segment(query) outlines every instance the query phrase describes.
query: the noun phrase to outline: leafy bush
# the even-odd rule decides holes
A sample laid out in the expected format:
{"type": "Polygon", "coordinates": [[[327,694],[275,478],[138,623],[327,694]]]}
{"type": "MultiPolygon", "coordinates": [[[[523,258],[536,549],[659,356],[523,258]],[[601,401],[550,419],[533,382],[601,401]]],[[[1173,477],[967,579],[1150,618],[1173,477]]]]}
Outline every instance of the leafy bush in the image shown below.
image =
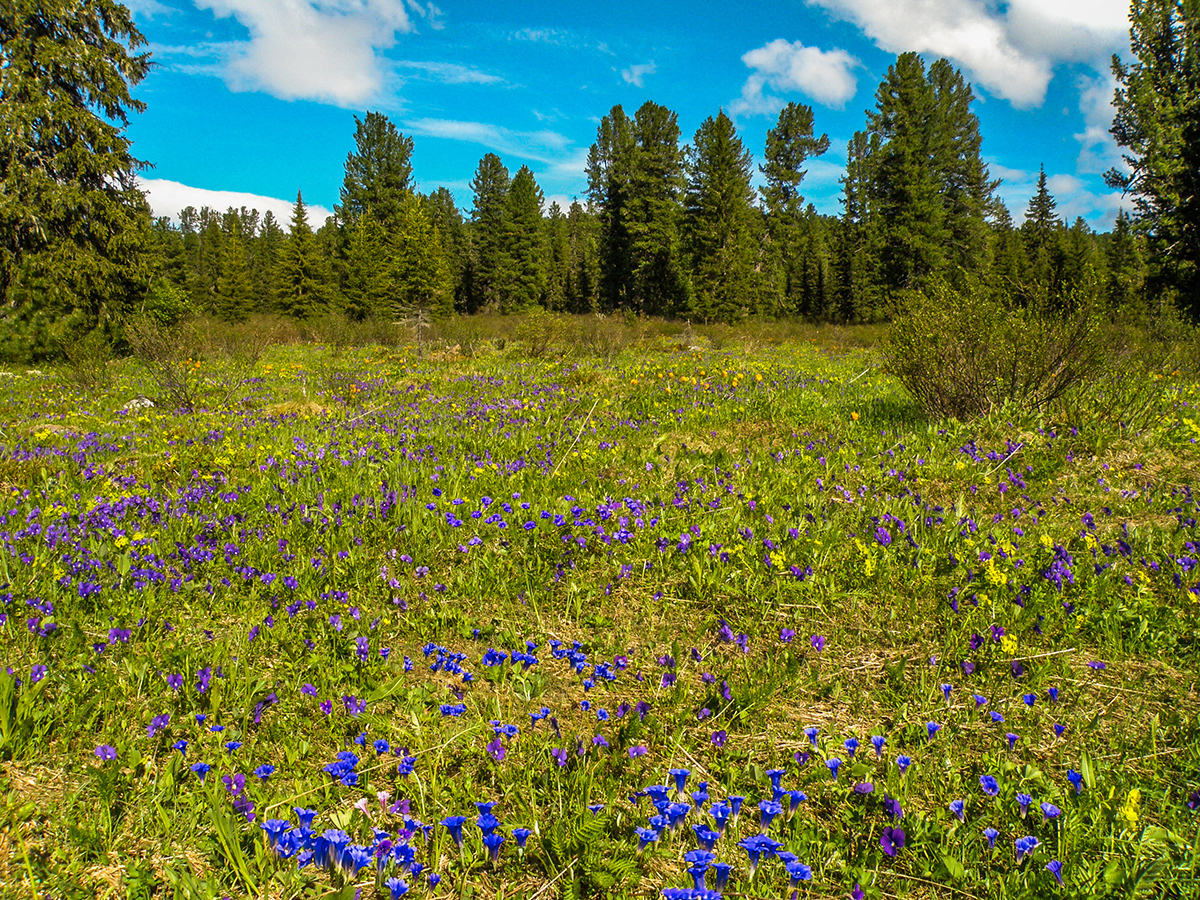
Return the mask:
{"type": "Polygon", "coordinates": [[[931,417],[964,419],[976,417],[1008,403],[1040,411],[1080,386],[1094,383],[1103,375],[1108,355],[1102,339],[1101,320],[1089,304],[1077,303],[1057,312],[1040,303],[1022,306],[985,296],[982,291],[969,289],[962,292],[941,284],[926,292],[911,292],[903,298],[883,347],[886,371],[895,376],[931,417]]]}

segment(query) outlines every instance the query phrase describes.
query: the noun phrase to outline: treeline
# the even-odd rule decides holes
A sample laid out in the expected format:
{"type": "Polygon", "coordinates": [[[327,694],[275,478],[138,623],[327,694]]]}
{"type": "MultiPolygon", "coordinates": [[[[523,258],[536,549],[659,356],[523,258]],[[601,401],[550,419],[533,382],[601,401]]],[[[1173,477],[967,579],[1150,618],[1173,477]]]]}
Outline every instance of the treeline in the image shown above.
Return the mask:
{"type": "Polygon", "coordinates": [[[970,86],[944,58],[927,67],[916,53],[900,55],[881,83],[863,129],[850,140],[840,216],[820,215],[801,193],[807,162],[828,150],[828,137],[814,134],[812,109],[790,102],[766,137],[761,189],[755,190],[752,157],[725,112],[707,119],[684,146],[675,112],[649,101],[630,116],[618,105],[602,119],[588,157],[588,194],[566,209],[544,202],[543,192],[526,165],[512,174],[495,153],[483,156],[472,180],[473,206],[461,212],[446,187],[425,195],[413,190],[412,143],[384,115],[370,111],[358,124],[335,214],[313,232],[301,197],[287,226],[253,210],[183,209],[177,227],[160,218],[153,235],[164,264],[154,298],[231,320],[268,310],[302,318],[338,310],[355,319],[495,311],[514,313],[536,307],[573,313],[622,311],[703,321],[733,322],[753,315],[844,322],[881,320],[898,294],[938,281],[1023,300],[1073,303],[1086,296],[1119,308],[1140,301],[1144,277],[1144,247],[1123,213],[1111,233],[1095,234],[1082,219],[1060,220],[1043,170],[1020,227],[1000,200],[981,156],[981,138],[970,86]]]}

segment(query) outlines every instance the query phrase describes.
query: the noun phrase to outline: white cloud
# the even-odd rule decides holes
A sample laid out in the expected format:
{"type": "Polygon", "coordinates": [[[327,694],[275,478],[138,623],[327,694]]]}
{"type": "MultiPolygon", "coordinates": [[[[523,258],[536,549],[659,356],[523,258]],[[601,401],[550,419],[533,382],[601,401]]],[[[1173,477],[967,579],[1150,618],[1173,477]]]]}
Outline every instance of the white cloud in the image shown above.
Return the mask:
{"type": "Polygon", "coordinates": [[[840,108],[855,95],[857,85],[853,70],[862,64],[854,57],[842,49],[824,51],[816,47],[807,47],[799,41],[791,43],[781,38],[742,55],[742,62],[753,71],[742,89],[742,97],[729,106],[735,115],[777,112],[785,104],[780,98],[764,94],[764,88],[768,86],[779,92],[795,91],[805,94],[823,105],[840,108]]]}
{"type": "Polygon", "coordinates": [[[1127,0],[1013,0],[1004,5],[992,0],[810,0],[807,1],[857,25],[882,49],[896,53],[908,51],[945,56],[964,68],[972,79],[996,96],[1008,100],[1018,107],[1041,106],[1055,65],[1063,61],[1089,62],[1099,71],[1104,71],[1108,54],[1127,46],[1127,0]]]}
{"type": "Polygon", "coordinates": [[[170,14],[176,11],[156,0],[126,0],[125,5],[138,17],[149,18],[159,15],[170,14]]]}
{"type": "MultiPolygon", "coordinates": [[[[1056,202],[1056,215],[1069,227],[1078,216],[1083,218],[1094,231],[1109,231],[1113,226],[1118,210],[1124,208],[1129,211],[1132,204],[1118,192],[1092,191],[1084,180],[1072,174],[1062,173],[1047,173],[1047,187],[1056,202]]],[[[1014,225],[1018,226],[1024,221],[1029,202],[1037,188],[1038,172],[1007,167],[993,160],[987,160],[991,176],[1003,178],[1003,183],[997,192],[1011,213],[1014,225]]]]}
{"type": "MultiPolygon", "coordinates": [[[[205,206],[223,212],[230,207],[239,208],[244,207],[256,209],[262,214],[269,210],[285,230],[291,217],[295,201],[275,198],[244,192],[215,190],[193,187],[174,181],[159,179],[139,179],[139,185],[146,195],[155,216],[165,216],[177,221],[179,212],[188,205],[199,209],[205,206]]],[[[318,229],[333,212],[319,205],[306,204],[309,224],[318,229]]]]}
{"type": "Polygon", "coordinates": [[[219,17],[232,16],[249,30],[250,40],[226,44],[222,75],[232,90],[261,90],[283,99],[311,99],[346,106],[360,106],[378,95],[387,79],[380,51],[394,46],[397,34],[411,32],[414,27],[402,0],[193,0],[198,8],[210,9],[219,17]]]}
{"type": "Polygon", "coordinates": [[[649,63],[637,64],[631,66],[621,71],[621,75],[625,82],[640,88],[644,86],[643,80],[646,75],[653,74],[656,70],[656,65],[654,61],[650,61],[649,63]]]}
{"type": "Polygon", "coordinates": [[[429,118],[422,118],[405,122],[405,129],[413,134],[479,143],[500,153],[511,154],[523,159],[553,163],[569,150],[570,141],[562,135],[548,130],[529,132],[516,131],[487,123],[429,118]]]}
{"type": "Polygon", "coordinates": [[[1115,113],[1112,103],[1117,82],[1111,74],[1092,79],[1082,75],[1078,80],[1080,91],[1080,109],[1084,118],[1084,131],[1073,135],[1082,147],[1077,162],[1077,171],[1084,173],[1102,173],[1113,167],[1123,170],[1128,169],[1120,150],[1110,132],[1115,113]]]}
{"type": "Polygon", "coordinates": [[[499,83],[504,80],[498,76],[483,72],[473,68],[453,63],[440,62],[402,61],[397,63],[397,67],[423,72],[432,80],[447,84],[490,84],[499,83]]]}

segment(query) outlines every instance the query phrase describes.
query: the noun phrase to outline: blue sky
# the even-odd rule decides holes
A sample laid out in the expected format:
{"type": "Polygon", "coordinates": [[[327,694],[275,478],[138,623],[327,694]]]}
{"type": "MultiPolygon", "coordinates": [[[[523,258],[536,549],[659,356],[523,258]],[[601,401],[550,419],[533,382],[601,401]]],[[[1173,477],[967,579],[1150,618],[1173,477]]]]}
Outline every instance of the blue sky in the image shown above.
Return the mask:
{"type": "Polygon", "coordinates": [[[1115,51],[1128,59],[1127,3],[1116,0],[784,0],[769,5],[708,2],[573,3],[431,0],[135,0],[129,3],[157,64],[136,93],[149,107],[129,125],[135,155],[155,165],[142,176],[156,214],[174,216],[182,206],[255,206],[285,220],[298,189],[302,190],[317,225],[337,201],[346,156],[353,148],[354,116],[378,109],[415,140],[414,174],[422,191],[447,186],[465,210],[471,206],[470,180],[483,153],[497,152],[512,172],[528,163],[548,198],[566,204],[585,193],[584,161],[600,118],[619,103],[631,114],[648,99],[675,110],[686,142],[704,119],[723,108],[732,116],[748,149],[760,160],[766,133],[784,102],[795,101],[813,106],[817,131],[830,135],[831,151],[811,163],[803,191],[822,212],[837,214],[846,139],[862,126],[881,77],[898,53],[914,49],[930,61],[944,55],[962,70],[975,89],[985,158],[1015,219],[1020,221],[1043,163],[1063,217],[1083,216],[1096,230],[1108,230],[1122,201],[1100,178],[1121,156],[1109,136],[1113,83],[1107,62],[1115,51]]]}

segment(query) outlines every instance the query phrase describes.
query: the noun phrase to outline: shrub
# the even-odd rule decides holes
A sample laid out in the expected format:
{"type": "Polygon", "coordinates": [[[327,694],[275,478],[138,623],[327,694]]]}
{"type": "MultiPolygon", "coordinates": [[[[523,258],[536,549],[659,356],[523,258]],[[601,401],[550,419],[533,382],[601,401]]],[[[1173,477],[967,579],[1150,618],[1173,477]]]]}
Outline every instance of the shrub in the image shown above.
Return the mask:
{"type": "Polygon", "coordinates": [[[897,378],[929,415],[940,418],[973,418],[1008,403],[1040,411],[1080,386],[1096,382],[1103,374],[1108,355],[1102,341],[1101,320],[1089,304],[1079,302],[1057,312],[1041,304],[1019,305],[989,297],[977,289],[959,291],[941,284],[925,292],[909,292],[902,300],[884,344],[885,370],[897,378]]]}

